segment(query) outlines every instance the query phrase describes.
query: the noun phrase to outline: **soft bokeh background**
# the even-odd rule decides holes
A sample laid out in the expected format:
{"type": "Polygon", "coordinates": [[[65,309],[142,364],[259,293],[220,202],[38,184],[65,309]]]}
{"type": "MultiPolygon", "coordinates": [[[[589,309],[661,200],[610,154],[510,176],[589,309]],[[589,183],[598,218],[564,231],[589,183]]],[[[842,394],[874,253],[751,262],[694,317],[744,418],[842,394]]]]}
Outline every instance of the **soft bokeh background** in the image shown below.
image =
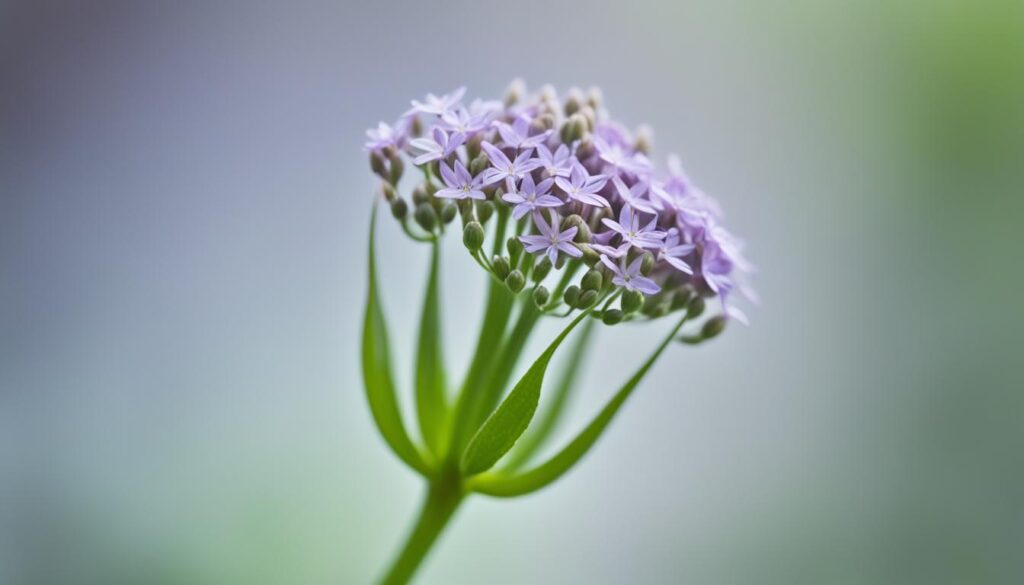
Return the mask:
{"type": "MultiPolygon", "coordinates": [[[[763,305],[750,311],[754,323],[701,348],[672,348],[589,457],[563,481],[533,496],[513,501],[471,499],[420,574],[420,583],[740,583],[744,584],[1024,583],[1024,312],[1020,304],[1024,243],[1024,6],[1019,1],[576,2],[322,3],[1,3],[0,8],[0,583],[328,584],[370,582],[389,560],[420,502],[421,483],[383,447],[364,404],[357,364],[367,219],[374,186],[361,146],[365,127],[396,117],[413,97],[466,84],[471,96],[497,96],[516,75],[536,86],[599,85],[617,118],[655,126],[657,155],[678,150],[692,175],[724,203],[733,230],[747,237],[763,305]]],[[[388,222],[381,231],[385,298],[406,381],[425,255],[388,222]]],[[[649,331],[625,326],[603,332],[568,430],[579,427],[650,347],[649,331]]],[[[483,278],[453,240],[444,257],[451,367],[462,367],[480,307],[483,278]]]]}

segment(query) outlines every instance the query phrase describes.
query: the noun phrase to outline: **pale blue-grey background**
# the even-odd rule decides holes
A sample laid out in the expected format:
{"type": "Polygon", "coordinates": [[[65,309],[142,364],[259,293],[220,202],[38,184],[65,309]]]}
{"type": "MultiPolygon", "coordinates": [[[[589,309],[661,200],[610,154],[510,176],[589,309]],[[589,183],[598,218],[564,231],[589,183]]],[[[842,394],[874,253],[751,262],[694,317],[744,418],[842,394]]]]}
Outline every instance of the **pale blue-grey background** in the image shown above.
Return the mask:
{"type": "MultiPolygon", "coordinates": [[[[1024,12],[1016,2],[662,2],[245,3],[0,3],[0,583],[366,583],[387,563],[419,503],[421,484],[382,445],[364,403],[357,365],[367,219],[375,185],[361,148],[364,128],[403,112],[410,98],[466,84],[470,96],[497,97],[513,76],[558,87],[600,85],[612,112],[627,124],[652,124],[657,155],[678,151],[692,175],[725,204],[730,227],[747,238],[763,305],[750,311],[753,323],[701,348],[672,347],[589,457],[565,479],[541,493],[515,501],[471,499],[425,565],[420,583],[459,583],[1020,583],[1024,578],[1024,385],[1021,374],[1021,155],[1024,145],[1024,12]]],[[[425,255],[388,222],[380,231],[385,299],[405,382],[425,255]]],[[[622,326],[602,333],[570,426],[578,428],[650,348],[654,330],[622,326]]],[[[452,240],[444,256],[450,365],[463,367],[479,311],[483,276],[452,240]]]]}

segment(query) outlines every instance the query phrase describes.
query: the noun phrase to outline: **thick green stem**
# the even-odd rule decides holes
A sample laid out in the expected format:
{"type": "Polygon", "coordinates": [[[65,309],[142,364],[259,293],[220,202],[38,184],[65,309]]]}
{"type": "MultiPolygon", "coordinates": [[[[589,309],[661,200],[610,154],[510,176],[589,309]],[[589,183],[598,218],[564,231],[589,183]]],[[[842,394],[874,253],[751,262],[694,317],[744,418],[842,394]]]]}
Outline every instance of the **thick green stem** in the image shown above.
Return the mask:
{"type": "Polygon", "coordinates": [[[383,585],[399,585],[408,584],[444,529],[452,518],[454,513],[465,496],[459,475],[454,470],[432,481],[429,488],[418,518],[403,547],[386,574],[379,583],[383,585]]]}

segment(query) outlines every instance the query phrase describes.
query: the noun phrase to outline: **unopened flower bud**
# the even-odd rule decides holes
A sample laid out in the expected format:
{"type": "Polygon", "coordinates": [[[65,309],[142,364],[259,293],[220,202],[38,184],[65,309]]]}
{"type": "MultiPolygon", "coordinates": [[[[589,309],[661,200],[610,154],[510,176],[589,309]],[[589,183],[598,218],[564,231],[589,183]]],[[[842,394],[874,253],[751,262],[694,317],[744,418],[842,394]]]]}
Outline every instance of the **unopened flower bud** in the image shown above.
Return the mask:
{"type": "Polygon", "coordinates": [[[381,192],[385,200],[389,202],[393,202],[397,197],[397,192],[393,186],[390,183],[384,182],[381,185],[381,192]]]}
{"type": "Polygon", "coordinates": [[[432,206],[427,203],[421,203],[416,206],[414,212],[414,218],[418,225],[426,231],[429,232],[433,232],[434,228],[437,226],[438,220],[437,214],[432,206]]]}
{"type": "Polygon", "coordinates": [[[555,124],[555,119],[553,115],[549,113],[545,113],[535,118],[531,125],[537,130],[541,132],[554,128],[555,124]]]}
{"type": "Polygon", "coordinates": [[[440,216],[442,221],[446,224],[451,223],[455,218],[457,216],[458,210],[455,204],[450,201],[445,201],[441,204],[440,211],[440,216]]]}
{"type": "Polygon", "coordinates": [[[596,111],[601,109],[603,102],[603,98],[601,90],[596,87],[591,87],[588,92],[587,100],[587,104],[596,111]]]}
{"type": "Polygon", "coordinates": [[[576,306],[580,296],[581,292],[579,286],[573,285],[566,289],[563,295],[563,299],[568,306],[572,307],[576,306]]]}
{"type": "Polygon", "coordinates": [[[683,308],[687,306],[693,297],[694,293],[693,289],[688,286],[684,286],[684,287],[677,289],[673,294],[671,302],[671,309],[675,310],[683,308]]]}
{"type": "Polygon", "coordinates": [[[504,280],[509,275],[510,267],[508,259],[502,256],[495,255],[492,260],[492,265],[495,274],[499,279],[504,280]]]}
{"type": "Polygon", "coordinates": [[[548,302],[550,295],[548,289],[543,286],[539,286],[534,290],[533,295],[533,300],[535,304],[539,307],[545,306],[548,302]]]}
{"type": "Polygon", "coordinates": [[[472,159],[471,160],[468,171],[475,177],[488,168],[490,162],[488,158],[484,153],[472,159]]]}
{"type": "Polygon", "coordinates": [[[603,277],[600,271],[592,269],[585,274],[581,280],[581,288],[584,290],[599,290],[603,283],[603,277]]]}
{"type": "Polygon", "coordinates": [[[726,326],[727,321],[724,316],[718,315],[707,320],[704,324],[701,330],[701,337],[704,339],[712,339],[721,333],[726,326]]]}
{"type": "Polygon", "coordinates": [[[643,276],[649,276],[653,270],[655,265],[655,259],[654,255],[650,252],[645,251],[643,254],[641,264],[640,271],[643,276]]]}
{"type": "Polygon", "coordinates": [[[578,113],[582,115],[587,125],[587,131],[592,133],[595,129],[597,124],[597,117],[596,110],[589,105],[584,105],[578,113]]]}
{"type": "Polygon", "coordinates": [[[582,105],[583,99],[582,92],[577,88],[572,88],[569,92],[564,105],[564,112],[566,116],[571,116],[577,112],[578,112],[582,105]]]}
{"type": "Polygon", "coordinates": [[[426,184],[421,183],[414,188],[412,192],[412,199],[413,203],[419,205],[427,202],[429,198],[429,193],[428,188],[426,184]]]}
{"type": "Polygon", "coordinates": [[[552,267],[552,264],[549,258],[546,256],[536,264],[533,269],[532,278],[535,283],[539,283],[549,274],[552,267]]]}
{"type": "Polygon", "coordinates": [[[526,282],[523,273],[518,270],[512,270],[507,276],[504,281],[509,290],[516,294],[524,288],[526,282]]]}
{"type": "Polygon", "coordinates": [[[419,117],[420,116],[413,116],[411,122],[409,129],[409,133],[411,137],[418,137],[422,135],[423,131],[423,124],[419,117]]]}
{"type": "Polygon", "coordinates": [[[408,206],[405,200],[400,198],[397,198],[390,203],[392,215],[399,220],[403,220],[406,216],[408,212],[408,206]]]}
{"type": "Polygon", "coordinates": [[[478,251],[483,245],[485,234],[481,224],[475,221],[471,221],[465,225],[463,233],[463,242],[467,249],[473,252],[478,251]]]}
{"type": "Polygon", "coordinates": [[[600,259],[600,254],[588,245],[580,246],[579,247],[583,253],[583,261],[586,266],[591,267],[595,267],[599,265],[600,259]]]}
{"type": "Polygon", "coordinates": [[[602,321],[607,325],[614,325],[622,321],[624,317],[624,313],[617,309],[609,309],[604,311],[602,317],[602,321]]]}
{"type": "Polygon", "coordinates": [[[579,113],[574,113],[564,122],[561,128],[560,133],[563,142],[570,143],[580,140],[587,136],[588,132],[588,125],[585,116],[579,113]]]}
{"type": "Polygon", "coordinates": [[[598,293],[594,290],[586,290],[581,293],[578,300],[577,308],[582,309],[587,309],[594,305],[598,299],[598,293]]]}
{"type": "Polygon", "coordinates": [[[589,227],[582,217],[576,214],[571,214],[562,221],[561,227],[561,231],[565,231],[573,227],[577,227],[577,232],[572,241],[579,244],[590,244],[591,234],[589,227]]]}
{"type": "Polygon", "coordinates": [[[387,180],[388,175],[384,157],[377,151],[370,151],[370,165],[372,171],[383,179],[387,180]]]}
{"type": "Polygon", "coordinates": [[[393,152],[389,157],[389,165],[390,169],[389,174],[389,180],[392,185],[397,185],[403,173],[404,168],[404,164],[401,157],[396,153],[393,152]]]}
{"type": "Polygon", "coordinates": [[[645,154],[649,154],[652,149],[652,143],[653,141],[651,128],[645,124],[637,128],[634,143],[634,149],[639,152],[645,154]]]}
{"type": "Polygon", "coordinates": [[[476,204],[476,211],[478,219],[481,224],[485,224],[493,214],[495,210],[494,204],[492,202],[484,200],[478,200],[476,204]]]}
{"type": "Polygon", "coordinates": [[[506,91],[504,102],[506,107],[518,103],[526,93],[527,90],[525,82],[521,79],[517,78],[511,82],[506,91]]]}
{"type": "Polygon", "coordinates": [[[620,300],[620,305],[623,311],[628,314],[635,312],[642,306],[644,301],[643,294],[638,291],[627,291],[629,290],[623,292],[622,296],[620,300]]]}
{"type": "Polygon", "coordinates": [[[687,318],[692,319],[701,315],[705,309],[705,303],[702,297],[696,296],[689,304],[687,308],[687,318]]]}
{"type": "Polygon", "coordinates": [[[523,249],[523,245],[521,241],[515,237],[511,237],[506,242],[506,249],[511,257],[518,257],[518,255],[523,249]]]}

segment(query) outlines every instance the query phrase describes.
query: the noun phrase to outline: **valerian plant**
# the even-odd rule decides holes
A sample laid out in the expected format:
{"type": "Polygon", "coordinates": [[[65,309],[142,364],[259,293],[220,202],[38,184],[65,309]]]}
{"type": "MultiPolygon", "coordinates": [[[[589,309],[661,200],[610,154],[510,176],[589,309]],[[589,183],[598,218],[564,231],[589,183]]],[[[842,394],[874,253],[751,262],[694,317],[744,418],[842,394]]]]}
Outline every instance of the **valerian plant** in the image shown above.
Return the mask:
{"type": "Polygon", "coordinates": [[[695,345],[720,334],[728,321],[746,319],[732,303],[734,291],[749,294],[741,276],[752,269],[741,253],[742,243],[722,227],[720,207],[684,174],[676,157],[669,157],[666,172],[659,172],[648,157],[651,146],[648,130],[632,134],[609,117],[596,90],[586,96],[574,89],[561,101],[549,86],[530,96],[519,82],[512,84],[504,100],[463,102],[464,89],[414,102],[393,126],[383,123],[368,132],[371,169],[382,179],[380,194],[407,236],[432,248],[420,322],[414,384],[419,441],[405,428],[392,372],[387,326],[379,294],[374,248],[375,221],[371,218],[368,285],[362,348],[362,364],[366,394],[374,420],[391,451],[426,480],[428,494],[407,541],[381,581],[387,584],[408,582],[462,501],[471,494],[511,498],[535,492],[560,478],[588,452],[653,365],[673,340],[695,345]],[[648,356],[585,427],[546,461],[535,461],[562,416],[588,344],[598,327],[667,319],[672,323],[648,356]],[[470,257],[487,273],[487,297],[473,356],[457,388],[445,370],[440,308],[439,240],[457,226],[470,257]],[[513,384],[515,368],[532,330],[542,318],[567,320],[567,324],[513,384]],[[537,416],[546,372],[555,352],[572,336],[565,365],[537,416]],[[401,177],[410,163],[419,173],[408,199],[399,193],[401,177]],[[710,299],[720,309],[705,318],[710,299]],[[686,322],[703,320],[683,332],[686,322]]]}

